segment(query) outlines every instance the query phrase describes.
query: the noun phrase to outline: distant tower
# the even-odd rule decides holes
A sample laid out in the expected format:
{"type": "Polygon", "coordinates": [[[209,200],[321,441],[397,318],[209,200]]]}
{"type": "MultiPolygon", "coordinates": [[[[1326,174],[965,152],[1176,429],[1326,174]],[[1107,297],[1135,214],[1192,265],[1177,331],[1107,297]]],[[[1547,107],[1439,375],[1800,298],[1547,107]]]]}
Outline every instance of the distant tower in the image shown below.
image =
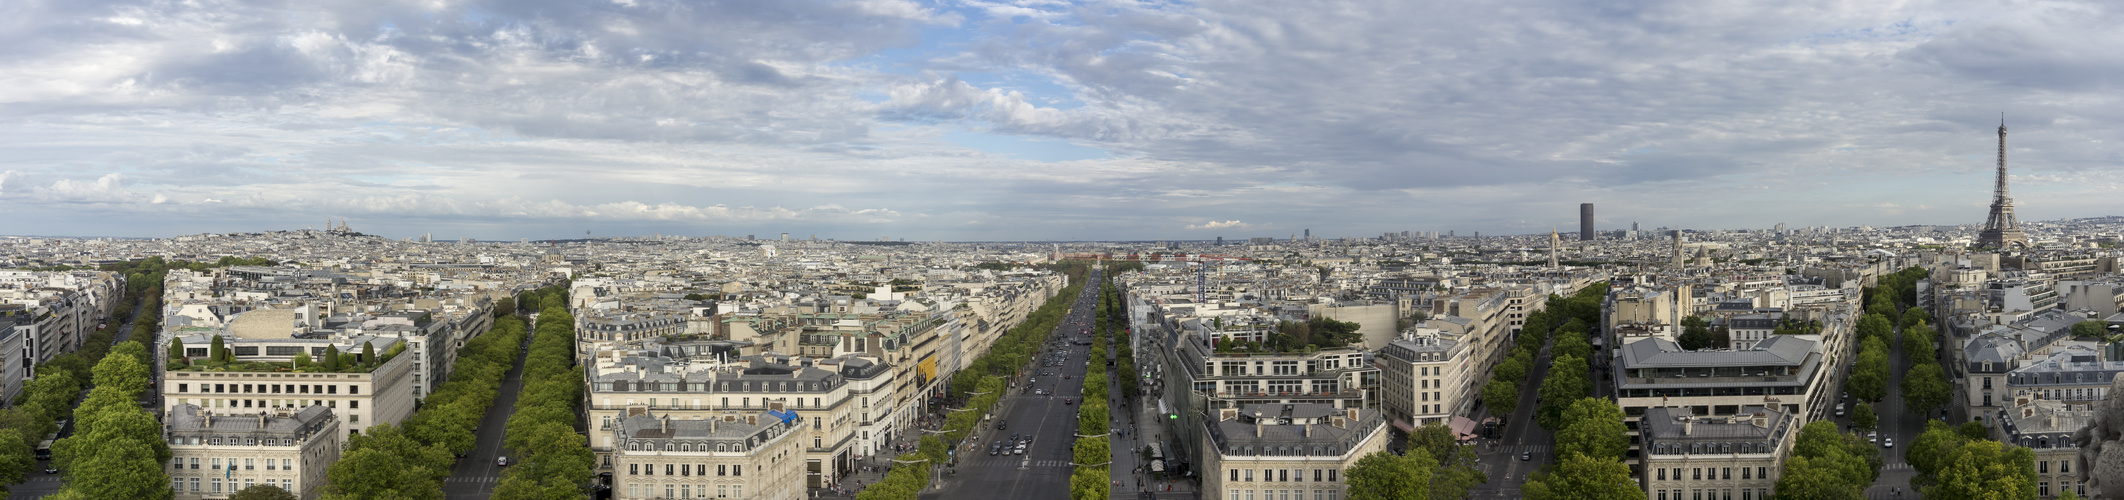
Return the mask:
{"type": "Polygon", "coordinates": [[[2006,166],[2006,148],[2005,144],[2007,133],[2003,120],[1998,130],[1999,140],[1994,200],[1991,205],[1987,221],[1980,233],[1978,240],[1978,247],[2002,249],[2012,246],[2025,248],[2029,245],[2027,237],[2019,227],[2013,211],[2012,202],[2008,190],[2008,180],[2006,166]]]}
{"type": "Polygon", "coordinates": [[[1552,227],[1552,231],[1550,240],[1549,267],[1553,269],[1559,268],[1558,259],[1558,249],[1560,245],[1560,236],[1556,229],[1552,227]]]}
{"type": "Polygon", "coordinates": [[[1595,239],[1594,218],[1594,203],[1582,203],[1580,209],[1580,233],[1581,241],[1592,241],[1595,239]]]}
{"type": "Polygon", "coordinates": [[[1682,231],[1678,229],[1674,231],[1671,250],[1671,265],[1673,269],[1678,271],[1683,269],[1685,265],[1684,255],[1682,249],[1682,231]]]}
{"type": "Polygon", "coordinates": [[[1304,241],[1311,241],[1312,239],[1310,233],[1310,229],[1304,229],[1304,241]]]}

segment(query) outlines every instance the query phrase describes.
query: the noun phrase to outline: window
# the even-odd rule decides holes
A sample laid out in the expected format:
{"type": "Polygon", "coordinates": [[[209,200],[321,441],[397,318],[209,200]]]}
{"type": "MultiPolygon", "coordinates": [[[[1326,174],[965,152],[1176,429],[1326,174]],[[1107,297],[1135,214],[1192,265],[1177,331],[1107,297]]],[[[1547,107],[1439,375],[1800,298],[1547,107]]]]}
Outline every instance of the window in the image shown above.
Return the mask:
{"type": "Polygon", "coordinates": [[[1313,469],[1313,481],[1318,482],[1322,480],[1323,474],[1322,469],[1313,469]]]}
{"type": "Polygon", "coordinates": [[[1757,477],[1763,479],[1768,479],[1767,471],[1767,467],[1757,467],[1756,472],[1757,477]]]}
{"type": "Polygon", "coordinates": [[[302,347],[297,346],[267,346],[266,350],[267,356],[282,356],[291,357],[299,353],[302,347]]]}
{"type": "Polygon", "coordinates": [[[631,466],[629,468],[630,470],[629,475],[639,475],[639,464],[628,464],[631,466]]]}
{"type": "MultiPolygon", "coordinates": [[[[1657,479],[1662,481],[1666,480],[1666,471],[1663,467],[1657,470],[1657,479]]],[[[1661,492],[1661,497],[1664,498],[1664,491],[1661,492]]]]}
{"type": "Polygon", "coordinates": [[[1278,470],[1279,482],[1287,482],[1290,480],[1289,475],[1289,470],[1278,470]]]}
{"type": "Polygon", "coordinates": [[[246,457],[245,462],[245,470],[255,470],[255,466],[252,459],[246,457]]]}
{"type": "Polygon", "coordinates": [[[200,478],[190,478],[189,483],[189,491],[195,493],[201,491],[201,487],[200,478]]]}
{"type": "Polygon", "coordinates": [[[2044,474],[2048,474],[2050,469],[2048,461],[2042,461],[2038,463],[2039,473],[2044,474]]]}
{"type": "MultiPolygon", "coordinates": [[[[211,469],[216,470],[222,469],[221,458],[212,458],[211,461],[211,469]]],[[[218,437],[216,440],[218,445],[218,437]]]]}
{"type": "Polygon", "coordinates": [[[292,470],[291,459],[281,459],[281,470],[292,470]]]}
{"type": "Polygon", "coordinates": [[[350,404],[349,409],[359,409],[359,400],[354,400],[349,402],[350,404]]]}
{"type": "Polygon", "coordinates": [[[1254,469],[1245,469],[1245,475],[1244,482],[1252,482],[1254,479],[1254,469]]]}
{"type": "Polygon", "coordinates": [[[1692,479],[1697,480],[1702,480],[1702,468],[1694,468],[1692,471],[1692,479]]]}
{"type": "MultiPolygon", "coordinates": [[[[1751,479],[1751,470],[1745,467],[1741,467],[1742,475],[1742,479],[1751,479]]],[[[1744,494],[1745,497],[1745,491],[1744,494]]]]}
{"type": "Polygon", "coordinates": [[[277,470],[276,463],[271,459],[267,459],[265,462],[266,470],[270,471],[277,470]]]}
{"type": "MultiPolygon", "coordinates": [[[[1229,469],[1229,481],[1239,481],[1239,469],[1229,469]]],[[[1234,495],[1237,495],[1236,491],[1234,491],[1234,495]]]]}
{"type": "Polygon", "coordinates": [[[674,465],[670,464],[666,464],[664,470],[664,474],[668,476],[673,475],[674,469],[674,465]]]}
{"type": "Polygon", "coordinates": [[[1732,468],[1728,467],[1722,469],[1722,479],[1727,480],[1732,480],[1732,468]]]}
{"type": "Polygon", "coordinates": [[[2060,460],[2059,463],[2059,473],[2071,473],[2071,460],[2060,460]]]}
{"type": "Polygon", "coordinates": [[[189,463],[191,469],[195,470],[200,469],[200,458],[190,458],[189,463]]]}

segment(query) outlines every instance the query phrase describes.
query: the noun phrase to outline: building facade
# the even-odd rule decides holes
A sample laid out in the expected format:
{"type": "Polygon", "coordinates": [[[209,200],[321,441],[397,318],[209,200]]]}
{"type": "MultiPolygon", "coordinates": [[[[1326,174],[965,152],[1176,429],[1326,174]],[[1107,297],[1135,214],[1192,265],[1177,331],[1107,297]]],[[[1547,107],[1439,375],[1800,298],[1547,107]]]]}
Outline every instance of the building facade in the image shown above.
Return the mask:
{"type": "Polygon", "coordinates": [[[1298,403],[1251,405],[1216,410],[1205,422],[1203,438],[1203,499],[1235,500],[1288,500],[1298,498],[1338,500],[1348,497],[1344,472],[1364,456],[1385,449],[1389,438],[1382,418],[1374,412],[1356,408],[1337,408],[1331,405],[1298,403]]]}
{"type": "Polygon", "coordinates": [[[1761,406],[1748,406],[1729,416],[1699,416],[1686,407],[1657,407],[1646,409],[1639,425],[1643,460],[1640,478],[1649,500],[1768,500],[1775,488],[1782,462],[1796,436],[1800,421],[1788,413],[1761,406]]]}
{"type": "Polygon", "coordinates": [[[172,409],[164,428],[172,455],[169,472],[175,497],[180,500],[219,499],[258,483],[276,486],[306,500],[319,497],[327,480],[327,469],[340,458],[343,441],[339,421],[325,405],[310,405],[297,411],[286,407],[263,411],[220,413],[191,404],[181,404],[172,409]]]}
{"type": "Polygon", "coordinates": [[[616,420],[606,432],[613,447],[613,496],[619,500],[721,498],[792,500],[804,498],[801,434],[802,422],[794,413],[771,411],[748,415],[724,415],[712,418],[678,419],[639,408],[616,420]]]}

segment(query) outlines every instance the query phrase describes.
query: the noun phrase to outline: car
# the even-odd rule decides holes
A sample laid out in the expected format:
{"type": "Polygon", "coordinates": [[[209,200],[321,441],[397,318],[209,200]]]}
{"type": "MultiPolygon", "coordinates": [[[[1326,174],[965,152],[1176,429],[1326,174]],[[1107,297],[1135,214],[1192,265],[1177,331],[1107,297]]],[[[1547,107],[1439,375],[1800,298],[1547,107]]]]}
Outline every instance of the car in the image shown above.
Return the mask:
{"type": "Polygon", "coordinates": [[[1065,379],[1071,379],[1073,378],[1072,375],[1066,374],[1062,376],[1065,379]]]}
{"type": "Polygon", "coordinates": [[[1073,398],[1065,398],[1065,405],[1072,405],[1073,403],[1073,398]]]}
{"type": "Polygon", "coordinates": [[[1007,421],[999,420],[996,422],[995,429],[998,430],[1005,430],[1007,427],[1007,421]]]}
{"type": "Polygon", "coordinates": [[[502,456],[497,458],[496,465],[501,466],[509,466],[509,461],[506,456],[502,456]]]}
{"type": "Polygon", "coordinates": [[[1013,454],[1016,455],[1021,455],[1025,454],[1026,448],[1026,444],[1020,444],[1014,449],[1013,454]]]}
{"type": "Polygon", "coordinates": [[[54,465],[47,465],[44,469],[45,474],[57,474],[61,471],[54,465]]]}
{"type": "Polygon", "coordinates": [[[1531,452],[1523,452],[1519,460],[1526,461],[1531,461],[1531,452]]]}
{"type": "Polygon", "coordinates": [[[997,443],[993,445],[989,451],[989,455],[994,456],[1000,454],[1002,447],[1002,443],[997,443]]]}
{"type": "Polygon", "coordinates": [[[1894,442],[1892,437],[1883,440],[1883,446],[1887,448],[1894,448],[1894,442]]]}

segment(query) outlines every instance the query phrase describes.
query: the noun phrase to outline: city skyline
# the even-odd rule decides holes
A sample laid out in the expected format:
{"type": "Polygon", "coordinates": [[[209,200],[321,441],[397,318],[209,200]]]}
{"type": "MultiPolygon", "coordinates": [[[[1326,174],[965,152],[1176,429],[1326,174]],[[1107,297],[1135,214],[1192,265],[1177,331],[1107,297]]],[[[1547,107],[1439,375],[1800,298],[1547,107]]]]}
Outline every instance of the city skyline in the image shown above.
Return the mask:
{"type": "Polygon", "coordinates": [[[1767,228],[1982,224],[1993,184],[1994,122],[2002,109],[2014,128],[2011,181],[2021,219],[2050,220],[2115,215],[2123,132],[2115,81],[2124,57],[2097,49],[2124,40],[2117,6],[2091,2],[2015,6],[1945,1],[1859,8],[1830,4],[1605,6],[1533,1],[1474,6],[875,1],[824,4],[706,5],[634,1],[304,5],[282,9],[226,3],[160,4],[93,2],[22,6],[0,57],[0,131],[0,210],[17,216],[7,235],[152,237],[313,227],[329,217],[372,235],[511,241],[599,236],[792,234],[859,241],[884,236],[919,241],[1203,240],[1287,235],[1374,236],[1389,230],[1528,235],[1573,224],[1573,204],[1599,204],[1595,227],[1767,228]]]}

